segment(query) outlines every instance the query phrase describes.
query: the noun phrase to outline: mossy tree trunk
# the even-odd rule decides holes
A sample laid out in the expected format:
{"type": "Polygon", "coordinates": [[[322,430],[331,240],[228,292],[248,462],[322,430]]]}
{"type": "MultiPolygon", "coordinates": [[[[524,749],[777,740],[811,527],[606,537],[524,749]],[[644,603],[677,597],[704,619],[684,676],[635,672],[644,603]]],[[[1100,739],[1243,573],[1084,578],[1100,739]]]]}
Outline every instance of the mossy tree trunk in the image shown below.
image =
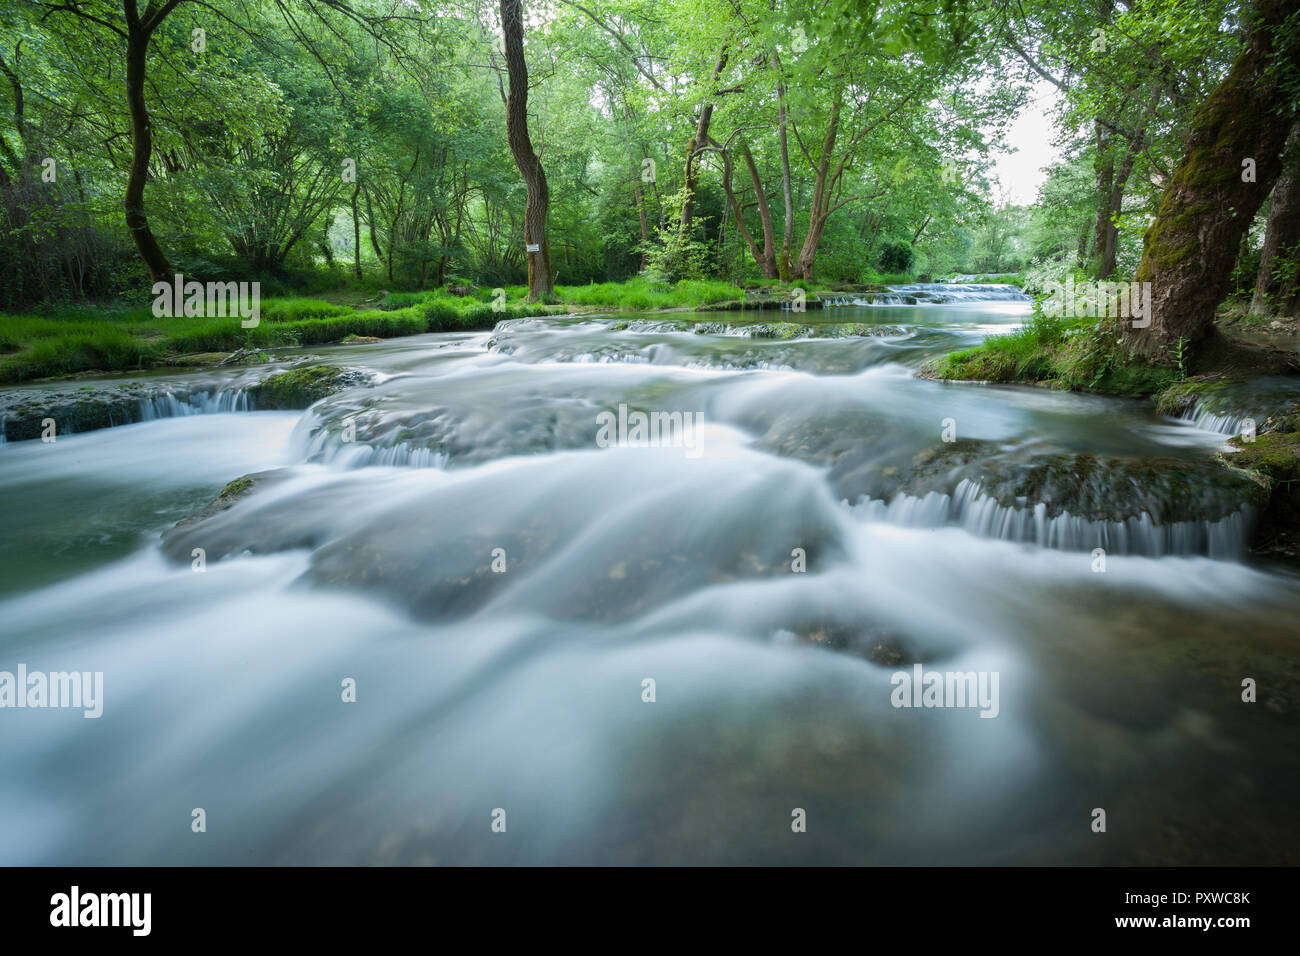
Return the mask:
{"type": "Polygon", "coordinates": [[[1300,310],[1300,284],[1293,275],[1284,281],[1284,270],[1278,267],[1289,257],[1294,269],[1296,257],[1300,255],[1300,122],[1292,126],[1283,155],[1283,169],[1273,190],[1257,281],[1249,311],[1253,315],[1280,314],[1297,314],[1300,310]]]}
{"type": "Polygon", "coordinates": [[[1148,229],[1136,280],[1151,283],[1151,314],[1146,328],[1125,327],[1125,341],[1135,352],[1157,363],[1172,364],[1180,345],[1184,355],[1194,355],[1212,333],[1215,310],[1227,293],[1241,240],[1282,169],[1281,152],[1296,111],[1294,65],[1300,58],[1300,31],[1294,28],[1300,0],[1261,0],[1255,5],[1248,41],[1225,78],[1194,113],[1184,156],[1162,197],[1157,217],[1148,229]],[[1255,175],[1247,175],[1252,162],[1255,175]]]}

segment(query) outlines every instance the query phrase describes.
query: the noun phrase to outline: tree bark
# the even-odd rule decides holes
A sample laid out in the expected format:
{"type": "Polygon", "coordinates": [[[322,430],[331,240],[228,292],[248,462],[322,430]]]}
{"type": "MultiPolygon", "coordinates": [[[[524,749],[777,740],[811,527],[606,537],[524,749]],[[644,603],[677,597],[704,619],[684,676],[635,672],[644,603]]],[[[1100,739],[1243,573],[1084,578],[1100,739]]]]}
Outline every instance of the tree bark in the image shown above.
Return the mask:
{"type": "Polygon", "coordinates": [[[829,168],[837,137],[841,103],[837,94],[831,113],[816,172],[808,225],[798,258],[793,267],[794,275],[804,281],[810,281],[816,252],[823,233],[825,224],[832,210],[831,204],[833,185],[829,175],[829,168]]]}
{"type": "Polygon", "coordinates": [[[761,266],[762,260],[762,255],[744,219],[743,210],[734,193],[732,182],[733,164],[729,151],[722,149],[718,149],[724,163],[723,178],[724,192],[728,201],[728,205],[735,219],[738,231],[748,247],[756,263],[761,266]]]}
{"type": "Polygon", "coordinates": [[[1112,135],[1099,120],[1094,119],[1094,127],[1097,155],[1095,171],[1095,198],[1094,247],[1097,264],[1098,278],[1105,278],[1101,273],[1104,268],[1103,261],[1114,234],[1114,228],[1111,222],[1111,204],[1115,179],[1114,159],[1111,153],[1112,135]]]}
{"type": "Polygon", "coordinates": [[[360,226],[358,200],[360,189],[360,182],[355,184],[351,199],[351,210],[353,225],[354,249],[354,269],[356,278],[360,280],[362,276],[360,245],[360,226]]]}
{"type": "Polygon", "coordinates": [[[1127,146],[1118,168],[1114,168],[1112,163],[1108,163],[1108,187],[1103,197],[1096,230],[1097,279],[1106,281],[1113,275],[1116,265],[1119,235],[1115,220],[1122,211],[1125,190],[1138,156],[1145,145],[1146,131],[1153,114],[1156,100],[1152,98],[1135,130],[1127,134],[1127,146]]]}
{"type": "Polygon", "coordinates": [[[125,76],[128,106],[131,124],[132,153],[127,186],[124,199],[125,222],[152,280],[157,281],[170,280],[172,270],[168,260],[152,232],[144,206],[144,194],[152,151],[152,131],[144,93],[148,46],[153,27],[142,24],[137,14],[134,0],[127,0],[127,58],[125,76]]]}
{"type": "Polygon", "coordinates": [[[746,164],[755,191],[756,201],[763,233],[763,245],[761,258],[756,258],[762,274],[765,278],[778,278],[778,270],[774,229],[770,208],[764,190],[763,184],[749,146],[742,140],[737,147],[746,164]]]}
{"type": "Polygon", "coordinates": [[[512,154],[528,190],[524,218],[524,232],[528,269],[529,301],[550,298],[555,290],[545,226],[549,202],[549,191],[544,168],[532,145],[527,125],[528,72],[523,47],[523,0],[500,0],[500,14],[503,28],[504,48],[508,79],[507,114],[507,137],[512,154]]]}
{"type": "Polygon", "coordinates": [[[1296,101],[1284,84],[1279,67],[1300,60],[1300,31],[1283,31],[1282,24],[1300,8],[1300,0],[1258,0],[1247,42],[1227,75],[1194,113],[1184,156],[1163,195],[1157,217],[1146,232],[1142,260],[1135,279],[1151,283],[1150,315],[1145,329],[1126,323],[1123,336],[1132,350],[1154,362],[1172,365],[1175,345],[1194,357],[1212,334],[1215,310],[1227,293],[1241,239],[1280,172],[1282,149],[1295,115],[1296,101]],[[1255,161],[1254,181],[1244,182],[1246,159],[1255,161]]]}
{"type": "Polygon", "coordinates": [[[785,88],[781,73],[780,61],[774,51],[771,56],[771,65],[779,73],[776,87],[778,98],[778,138],[782,172],[782,190],[784,206],[783,237],[778,262],[779,276],[784,283],[790,280],[790,254],[794,215],[791,172],[788,143],[788,128],[789,116],[786,104],[785,88]]]}
{"type": "MultiPolygon", "coordinates": [[[[12,89],[13,107],[12,113],[14,125],[22,151],[21,159],[9,148],[7,140],[4,144],[6,154],[10,156],[15,166],[15,174],[19,182],[27,183],[31,178],[31,167],[35,157],[26,120],[24,90],[17,72],[0,55],[0,72],[9,80],[12,89]]],[[[0,167],[0,183],[7,183],[8,177],[0,167]]],[[[15,44],[15,50],[21,47],[21,40],[15,44]]]]}
{"type": "Polygon", "coordinates": [[[1296,314],[1300,302],[1300,283],[1292,279],[1289,288],[1284,288],[1276,266],[1280,256],[1298,257],[1300,244],[1300,122],[1292,126],[1283,155],[1283,169],[1277,180],[1273,191],[1256,285],[1249,309],[1251,315],[1296,314]]]}
{"type": "Polygon", "coordinates": [[[725,44],[719,52],[709,83],[709,97],[702,105],[695,134],[688,144],[687,148],[684,180],[685,198],[678,227],[683,238],[689,236],[694,217],[695,196],[698,184],[699,150],[709,142],[709,131],[714,105],[712,101],[713,90],[728,60],[727,48],[725,44]]]}
{"type": "Polygon", "coordinates": [[[641,240],[640,253],[640,269],[643,273],[648,265],[648,246],[650,237],[645,205],[645,198],[640,183],[641,170],[638,168],[630,139],[628,145],[629,168],[632,176],[633,196],[639,219],[641,240]]]}

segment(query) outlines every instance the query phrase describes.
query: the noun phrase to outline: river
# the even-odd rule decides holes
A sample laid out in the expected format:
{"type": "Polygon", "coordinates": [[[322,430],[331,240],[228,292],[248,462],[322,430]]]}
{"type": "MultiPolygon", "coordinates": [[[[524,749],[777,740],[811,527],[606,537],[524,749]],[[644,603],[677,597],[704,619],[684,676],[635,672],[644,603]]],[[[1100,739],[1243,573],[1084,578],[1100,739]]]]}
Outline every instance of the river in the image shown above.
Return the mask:
{"type": "MultiPolygon", "coordinates": [[[[1029,388],[935,383],[913,374],[925,360],[1023,323],[1028,306],[1006,289],[935,298],[923,289],[898,289],[896,303],[793,313],[568,317],[511,320],[490,333],[432,335],[311,351],[373,377],[302,412],[236,411],[228,400],[102,431],[0,445],[0,670],[103,672],[102,717],[71,709],[0,709],[0,864],[763,864],[1253,864],[1298,862],[1300,664],[1295,651],[1300,595],[1295,572],[1245,557],[1250,514],[1163,522],[1194,491],[1142,483],[1114,463],[1146,457],[1204,461],[1226,436],[1128,400],[1029,388]],[[1157,516],[1079,517],[981,498],[980,470],[1047,461],[1105,461],[1082,493],[1137,495],[1157,516]],[[896,706],[898,678],[916,669],[996,676],[996,708],[896,706]],[[683,442],[598,441],[622,406],[695,424],[683,442]],[[271,472],[230,509],[170,531],[235,478],[271,472]],[[1244,679],[1256,682],[1258,701],[1242,701],[1244,679]]],[[[211,373],[215,389],[230,388],[230,372],[211,373]]]]}

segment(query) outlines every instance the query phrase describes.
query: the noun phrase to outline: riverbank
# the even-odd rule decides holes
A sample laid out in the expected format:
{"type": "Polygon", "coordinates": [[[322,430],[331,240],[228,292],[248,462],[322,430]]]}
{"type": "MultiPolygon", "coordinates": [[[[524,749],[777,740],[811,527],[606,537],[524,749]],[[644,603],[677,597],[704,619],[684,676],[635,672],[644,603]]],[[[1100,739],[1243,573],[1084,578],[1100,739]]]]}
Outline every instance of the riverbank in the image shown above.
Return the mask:
{"type": "MultiPolygon", "coordinates": [[[[157,317],[150,306],[71,306],[43,313],[19,315],[0,314],[0,384],[19,384],[63,377],[171,367],[199,367],[221,365],[235,352],[257,355],[274,348],[330,344],[440,332],[491,330],[502,319],[550,315],[618,312],[767,310],[789,308],[798,294],[797,288],[769,285],[747,288],[716,281],[683,281],[662,289],[637,281],[557,288],[553,303],[527,303],[524,286],[495,289],[454,286],[421,292],[383,292],[361,301],[343,295],[262,299],[258,325],[244,329],[240,317],[157,317]]],[[[805,308],[820,309],[826,296],[883,293],[886,287],[859,285],[806,289],[799,301],[805,308]]]]}
{"type": "Polygon", "coordinates": [[[1021,329],[930,361],[918,373],[935,381],[1035,385],[1049,388],[1148,399],[1159,414],[1187,419],[1228,436],[1226,448],[1214,457],[1224,468],[1247,477],[1264,491],[1252,550],[1293,562],[1300,561],[1300,404],[1300,353],[1295,320],[1278,317],[1245,317],[1241,308],[1230,303],[1221,308],[1214,338],[1196,357],[1175,355],[1171,366],[1156,365],[1129,353],[1123,343],[1118,319],[1050,317],[1037,310],[1021,329]]]}

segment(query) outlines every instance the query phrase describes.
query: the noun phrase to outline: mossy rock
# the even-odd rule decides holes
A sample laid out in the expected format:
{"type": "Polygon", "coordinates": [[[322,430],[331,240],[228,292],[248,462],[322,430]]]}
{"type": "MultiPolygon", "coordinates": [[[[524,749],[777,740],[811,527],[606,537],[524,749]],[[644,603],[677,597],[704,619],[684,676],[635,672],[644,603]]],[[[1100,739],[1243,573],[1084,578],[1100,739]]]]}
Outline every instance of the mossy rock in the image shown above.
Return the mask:
{"type": "MultiPolygon", "coordinates": [[[[254,490],[267,487],[285,480],[288,476],[287,469],[273,469],[246,475],[230,481],[214,499],[194,514],[180,521],[162,535],[163,552],[175,561],[188,561],[190,557],[190,541],[185,535],[188,528],[227,510],[250,495],[254,490]]],[[[210,555],[214,558],[219,555],[210,555]]]]}
{"type": "Polygon", "coordinates": [[[250,400],[258,410],[292,410],[305,409],[319,400],[344,389],[365,383],[369,379],[365,373],[355,370],[348,370],[329,365],[315,365],[293,369],[272,375],[249,389],[250,400]]]}
{"type": "Polygon", "coordinates": [[[1300,479],[1300,431],[1270,431],[1256,436],[1253,441],[1248,441],[1241,436],[1232,437],[1228,442],[1236,451],[1221,455],[1221,459],[1230,466],[1257,474],[1271,485],[1280,482],[1288,482],[1300,479]]]}
{"type": "Polygon", "coordinates": [[[1017,364],[1011,357],[1003,353],[977,348],[952,353],[927,363],[919,370],[918,375],[923,378],[946,381],[967,381],[1001,383],[1009,383],[1017,380],[1017,364]]]}

